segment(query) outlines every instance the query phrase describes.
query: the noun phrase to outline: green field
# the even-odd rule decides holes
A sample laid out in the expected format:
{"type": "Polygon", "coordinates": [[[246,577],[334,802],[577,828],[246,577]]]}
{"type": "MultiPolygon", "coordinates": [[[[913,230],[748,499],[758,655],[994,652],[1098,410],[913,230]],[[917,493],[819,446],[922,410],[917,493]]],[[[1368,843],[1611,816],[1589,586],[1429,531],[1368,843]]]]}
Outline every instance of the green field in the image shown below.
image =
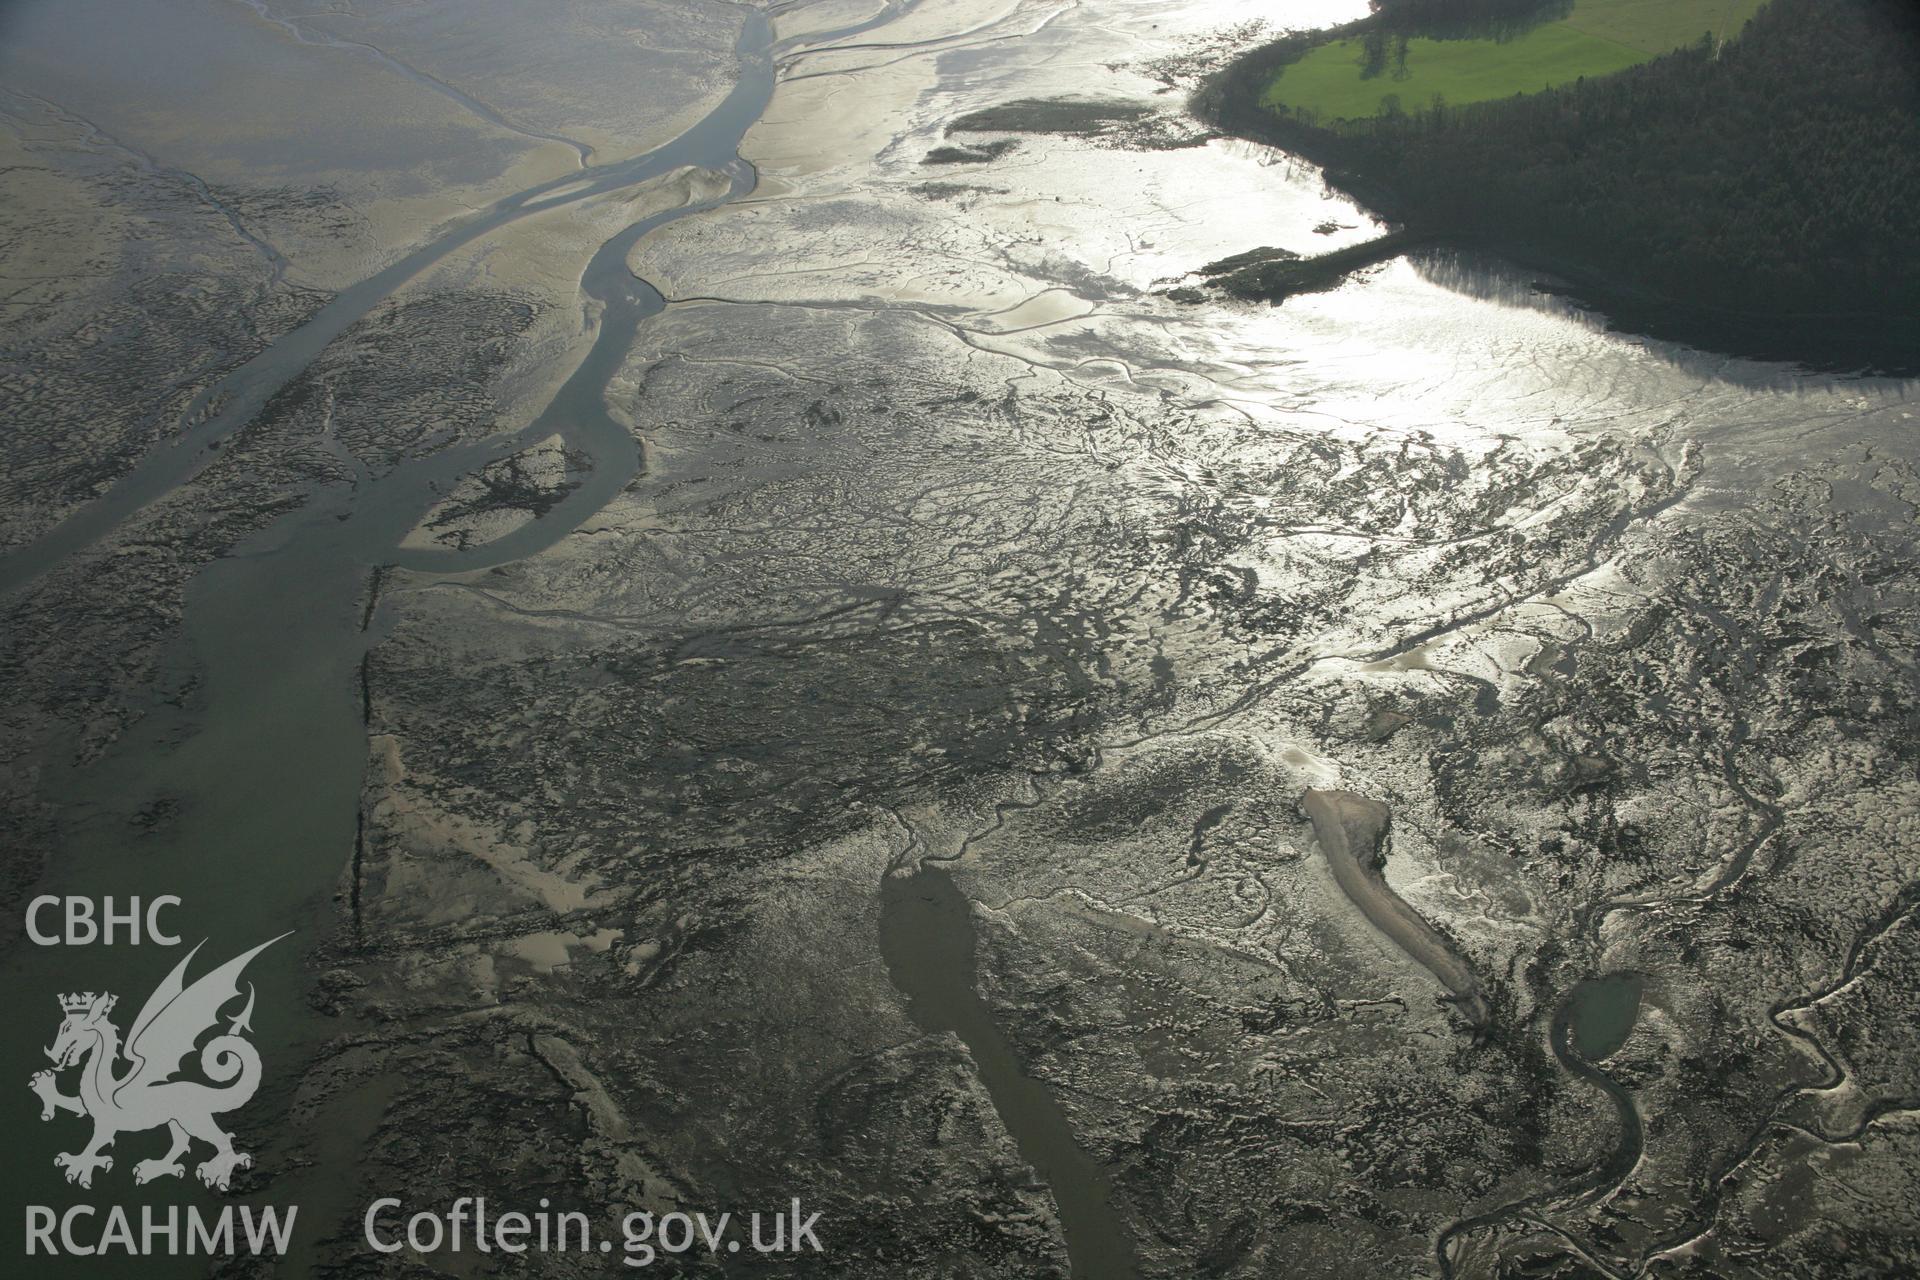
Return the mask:
{"type": "Polygon", "coordinates": [[[1709,31],[1722,38],[1734,37],[1765,0],[1581,0],[1563,24],[1589,35],[1628,46],[1652,57],[1690,43],[1709,31]]]}
{"type": "Polygon", "coordinates": [[[1278,72],[1262,97],[1263,105],[1313,113],[1321,122],[1375,116],[1395,102],[1408,112],[1429,106],[1436,95],[1452,106],[1535,92],[1584,77],[1610,74],[1697,40],[1708,30],[1722,37],[1734,35],[1765,0],[1579,0],[1566,18],[1543,24],[1512,40],[1435,40],[1416,37],[1407,42],[1404,69],[1390,55],[1386,70],[1368,79],[1362,76],[1362,41],[1350,38],[1320,46],[1278,72]]]}

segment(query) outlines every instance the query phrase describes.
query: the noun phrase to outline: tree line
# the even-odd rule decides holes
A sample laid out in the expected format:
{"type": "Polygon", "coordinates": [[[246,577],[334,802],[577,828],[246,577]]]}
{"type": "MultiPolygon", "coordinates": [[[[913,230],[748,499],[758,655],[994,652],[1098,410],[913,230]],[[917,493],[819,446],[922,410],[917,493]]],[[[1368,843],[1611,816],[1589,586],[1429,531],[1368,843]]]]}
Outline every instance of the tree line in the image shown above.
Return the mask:
{"type": "MultiPolygon", "coordinates": [[[[1881,316],[1911,324],[1920,314],[1920,22],[1906,0],[1771,0],[1736,39],[1722,43],[1710,39],[1625,71],[1514,99],[1456,107],[1439,100],[1395,104],[1374,120],[1324,123],[1261,107],[1259,95],[1276,70],[1325,37],[1295,37],[1254,52],[1205,89],[1195,106],[1228,130],[1295,150],[1327,166],[1329,180],[1413,228],[1485,243],[1694,307],[1810,317],[1881,316]]],[[[1345,39],[1368,27],[1374,18],[1335,34],[1345,39]]]]}

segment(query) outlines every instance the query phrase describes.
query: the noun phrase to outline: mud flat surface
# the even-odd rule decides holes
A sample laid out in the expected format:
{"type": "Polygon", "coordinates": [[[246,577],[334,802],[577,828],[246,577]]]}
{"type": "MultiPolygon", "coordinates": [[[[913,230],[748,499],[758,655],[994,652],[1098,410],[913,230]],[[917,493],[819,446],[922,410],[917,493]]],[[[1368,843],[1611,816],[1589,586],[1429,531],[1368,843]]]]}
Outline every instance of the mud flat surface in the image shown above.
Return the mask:
{"type": "MultiPolygon", "coordinates": [[[[794,1273],[841,1276],[1903,1275],[1916,1267],[1920,780],[1914,385],[1731,359],[1621,334],[1474,255],[1416,251],[1285,305],[1174,301],[1194,263],[1353,249],[1384,230],[1288,155],[1194,135],[1183,93],[1274,16],[1259,6],[993,0],[780,6],[627,5],[533,21],[433,4],[320,11],[168,4],[89,55],[29,5],[4,51],[9,264],[3,379],[9,401],[0,636],[7,892],[180,892],[182,930],[243,947],[297,928],[259,963],[268,1086],[241,1120],[249,1199],[303,1204],[297,1274],[402,1274],[359,1246],[359,1213],[375,1194],[588,1211],[817,1208],[825,1252],[794,1273]],[[136,67],[158,41],[278,70],[276,102],[222,95],[183,70],[140,88],[75,67],[136,67]],[[1392,856],[1369,873],[1365,831],[1314,819],[1332,792],[1365,796],[1392,812],[1392,856]],[[306,150],[269,149],[292,114],[318,122],[306,150]]],[[[7,1061],[25,1077],[61,990],[153,982],[128,961],[12,946],[4,962],[26,1035],[7,1061]]],[[[39,1180],[65,1142],[19,1088],[13,1201],[69,1194],[39,1180]]],[[[600,1258],[545,1258],[527,1274],[602,1274],[600,1258]]],[[[1329,3],[1285,20],[1332,23],[1362,7],[1329,3]]]]}

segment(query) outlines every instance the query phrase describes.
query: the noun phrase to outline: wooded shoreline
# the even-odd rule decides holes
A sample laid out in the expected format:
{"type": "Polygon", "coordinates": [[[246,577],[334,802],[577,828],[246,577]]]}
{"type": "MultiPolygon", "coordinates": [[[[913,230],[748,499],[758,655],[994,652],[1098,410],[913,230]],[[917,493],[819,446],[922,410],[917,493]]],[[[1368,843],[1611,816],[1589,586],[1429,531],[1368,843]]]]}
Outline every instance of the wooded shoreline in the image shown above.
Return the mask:
{"type": "MultiPolygon", "coordinates": [[[[1540,286],[1603,314],[1611,327],[1741,356],[1795,361],[1819,368],[1904,374],[1920,372],[1920,306],[1887,305],[1889,298],[1863,297],[1831,272],[1775,307],[1756,307],[1734,293],[1752,282],[1715,261],[1697,261],[1683,288],[1667,283],[1682,275],[1635,259],[1632,240],[1646,228],[1620,228],[1612,243],[1575,223],[1548,208],[1520,212],[1470,188],[1473,173],[1462,174],[1457,192],[1438,189],[1430,170],[1421,182],[1407,180],[1422,148],[1449,145],[1485,121],[1521,120],[1516,130],[1547,128],[1517,114],[1567,112],[1565,101],[1531,108],[1525,98],[1482,105],[1487,110],[1435,108],[1431,126],[1417,116],[1328,128],[1263,106],[1263,93],[1279,68],[1324,42],[1352,38],[1384,22],[1377,15],[1329,31],[1289,35],[1244,54],[1209,80],[1191,101],[1193,112],[1219,131],[1294,153],[1324,168],[1325,182],[1396,228],[1375,253],[1352,253],[1355,267],[1379,260],[1395,245],[1487,250],[1522,268],[1556,277],[1540,286]],[[1837,306],[1794,305],[1797,300],[1828,298],[1837,306]]],[[[1240,272],[1213,282],[1237,297],[1278,301],[1311,288],[1325,288],[1340,259],[1325,255],[1298,261],[1313,265],[1240,272]]],[[[1612,78],[1617,79],[1664,65],[1653,89],[1695,71],[1676,54],[1612,78]]],[[[1621,148],[1602,128],[1579,135],[1581,146],[1621,148]]],[[[1719,209],[1675,207],[1673,218],[1721,216],[1719,209]]],[[[1749,195],[1744,191],[1723,196],[1730,207],[1749,195]]],[[[1887,290],[1898,303],[1903,285],[1895,280],[1887,290]]],[[[1896,211],[1883,216],[1891,223],[1911,217],[1896,211]]],[[[1887,157],[1903,171],[1912,158],[1887,157]]],[[[1644,199],[1657,205],[1658,190],[1647,189],[1644,199]]],[[[1772,161],[1775,168],[1791,166],[1792,156],[1772,161]]],[[[1592,165],[1579,174],[1592,185],[1592,165]]],[[[1640,180],[1623,174],[1621,186],[1640,180]]]]}

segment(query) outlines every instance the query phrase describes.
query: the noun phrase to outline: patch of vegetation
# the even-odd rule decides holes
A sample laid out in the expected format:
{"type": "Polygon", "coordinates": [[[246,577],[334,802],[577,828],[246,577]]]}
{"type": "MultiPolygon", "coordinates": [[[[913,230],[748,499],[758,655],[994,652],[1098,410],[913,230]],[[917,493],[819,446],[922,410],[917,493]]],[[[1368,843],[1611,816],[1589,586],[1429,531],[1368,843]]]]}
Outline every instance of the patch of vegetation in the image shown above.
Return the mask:
{"type": "Polygon", "coordinates": [[[1016,149],[1019,145],[1017,139],[997,139],[975,145],[944,145],[931,149],[921,161],[926,165],[979,164],[988,163],[1016,149]]]}
{"type": "Polygon", "coordinates": [[[1646,60],[1639,51],[1577,31],[1564,22],[1548,23],[1512,40],[1441,40],[1401,35],[1383,43],[1368,35],[1324,44],[1278,73],[1262,98],[1265,105],[1302,114],[1310,121],[1364,118],[1428,106],[1435,101],[1459,105],[1536,92],[1585,77],[1609,74],[1646,60]],[[1386,49],[1384,69],[1367,75],[1368,45],[1386,49]]]}
{"type": "Polygon", "coordinates": [[[1008,195],[1008,189],[974,184],[943,182],[926,182],[909,189],[926,200],[943,201],[983,195],[1008,195]]]}
{"type": "Polygon", "coordinates": [[[1017,134],[1050,134],[1129,148],[1148,149],[1174,149],[1202,145],[1211,135],[1196,128],[1185,114],[1165,112],[1149,102],[1059,98],[1055,99],[1019,99],[973,111],[953,121],[946,129],[947,136],[988,133],[1017,134]]]}
{"type": "Polygon", "coordinates": [[[1580,0],[1565,20],[1566,24],[1588,35],[1636,49],[1651,57],[1687,46],[1708,32],[1721,40],[1735,38],[1765,0],[1580,0]]]}
{"type": "Polygon", "coordinates": [[[1571,6],[1542,4],[1542,0],[1449,4],[1441,0],[1403,0],[1383,6],[1377,18],[1352,29],[1353,34],[1305,48],[1299,58],[1278,67],[1262,96],[1262,104],[1319,123],[1395,114],[1441,104],[1458,106],[1536,92],[1619,71],[1711,34],[1722,37],[1737,33],[1764,0],[1579,0],[1571,6]]]}
{"type": "Polygon", "coordinates": [[[1422,236],[1397,231],[1354,246],[1306,257],[1285,249],[1265,247],[1230,256],[1203,266],[1195,273],[1228,296],[1243,300],[1277,301],[1294,295],[1334,288],[1354,272],[1397,257],[1426,243],[1422,236]]]}
{"type": "Polygon", "coordinates": [[[1074,136],[1098,136],[1116,128],[1135,125],[1153,114],[1153,108],[1139,103],[1065,99],[1022,99],[978,110],[956,119],[945,131],[949,134],[973,132],[1047,133],[1074,136]]]}

